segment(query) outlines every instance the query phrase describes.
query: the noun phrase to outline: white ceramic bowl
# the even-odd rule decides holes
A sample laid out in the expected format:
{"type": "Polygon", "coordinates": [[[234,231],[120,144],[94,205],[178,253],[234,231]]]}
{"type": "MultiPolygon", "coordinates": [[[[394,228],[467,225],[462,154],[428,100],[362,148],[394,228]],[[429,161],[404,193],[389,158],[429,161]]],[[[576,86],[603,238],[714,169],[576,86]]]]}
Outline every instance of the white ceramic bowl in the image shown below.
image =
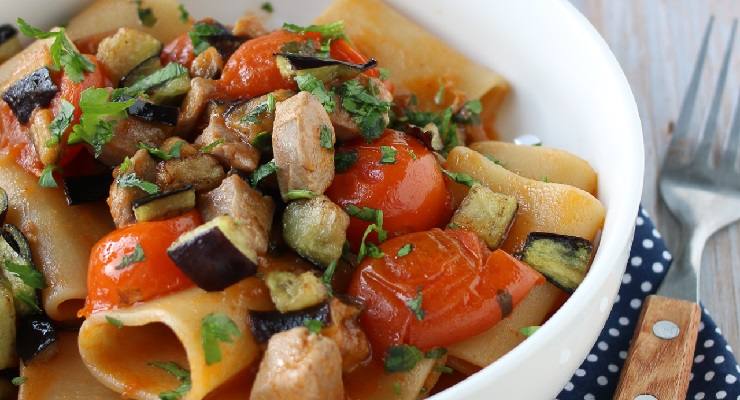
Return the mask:
{"type": "MultiPolygon", "coordinates": [[[[473,59],[503,74],[513,84],[513,93],[502,112],[500,131],[508,138],[525,133],[538,135],[547,145],[569,150],[589,161],[599,174],[599,197],[608,210],[599,248],[588,276],[567,303],[534,335],[497,362],[459,384],[435,396],[434,400],[467,399],[550,399],[555,397],[593,346],[613,304],[628,255],[643,182],[643,150],[641,125],[633,97],[624,75],[610,50],[589,22],[564,0],[536,0],[522,1],[500,0],[389,0],[401,11],[473,59]]],[[[0,20],[20,16],[35,24],[47,27],[65,20],[84,4],[86,0],[0,0],[3,15],[0,20]]],[[[262,0],[184,0],[194,17],[211,16],[228,23],[245,10],[258,8],[262,0]]],[[[270,22],[276,27],[284,21],[307,24],[330,0],[302,1],[272,0],[275,10],[270,22]]]]}

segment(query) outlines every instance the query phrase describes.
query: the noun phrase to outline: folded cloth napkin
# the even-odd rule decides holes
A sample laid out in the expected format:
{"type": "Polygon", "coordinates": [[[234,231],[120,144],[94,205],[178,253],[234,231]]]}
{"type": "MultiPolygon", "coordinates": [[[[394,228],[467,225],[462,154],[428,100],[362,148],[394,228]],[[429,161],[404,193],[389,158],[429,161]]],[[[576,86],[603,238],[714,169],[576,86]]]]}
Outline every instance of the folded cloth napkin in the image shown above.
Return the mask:
{"type": "MultiPolygon", "coordinates": [[[[641,209],[636,221],[636,229],[629,260],[619,293],[604,329],[586,359],[558,396],[558,400],[607,400],[613,397],[641,309],[642,303],[646,296],[655,293],[669,268],[672,257],[645,210],[641,209]]],[[[704,307],[702,313],[687,399],[717,399],[740,400],[740,368],[730,347],[704,307]]]]}

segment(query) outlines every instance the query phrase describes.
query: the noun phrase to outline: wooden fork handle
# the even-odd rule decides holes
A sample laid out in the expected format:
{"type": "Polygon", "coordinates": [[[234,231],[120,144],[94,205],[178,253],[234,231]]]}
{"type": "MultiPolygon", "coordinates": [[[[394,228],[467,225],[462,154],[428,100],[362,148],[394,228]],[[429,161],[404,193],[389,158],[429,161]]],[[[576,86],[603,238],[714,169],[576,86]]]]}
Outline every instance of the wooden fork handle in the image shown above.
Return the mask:
{"type": "Polygon", "coordinates": [[[615,395],[614,400],[663,400],[684,399],[688,390],[689,380],[700,320],[700,307],[695,303],[661,296],[653,295],[647,298],[644,304],[615,395]]]}

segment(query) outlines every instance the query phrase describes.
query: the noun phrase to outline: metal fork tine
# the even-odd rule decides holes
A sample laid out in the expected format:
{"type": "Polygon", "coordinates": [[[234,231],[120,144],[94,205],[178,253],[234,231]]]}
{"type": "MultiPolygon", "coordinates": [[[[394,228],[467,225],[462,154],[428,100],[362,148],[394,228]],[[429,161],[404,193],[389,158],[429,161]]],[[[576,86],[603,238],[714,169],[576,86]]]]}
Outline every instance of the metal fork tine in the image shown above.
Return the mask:
{"type": "Polygon", "coordinates": [[[694,157],[694,164],[703,164],[711,167],[711,151],[717,129],[717,122],[726,81],[738,22],[736,18],[733,22],[729,39],[726,48],[720,73],[716,85],[709,113],[706,120],[702,138],[694,157]]]}
{"type": "Polygon", "coordinates": [[[731,127],[727,145],[723,158],[723,162],[727,170],[733,170],[736,165],[737,161],[740,156],[740,90],[738,90],[738,94],[733,115],[733,121],[731,127]]]}

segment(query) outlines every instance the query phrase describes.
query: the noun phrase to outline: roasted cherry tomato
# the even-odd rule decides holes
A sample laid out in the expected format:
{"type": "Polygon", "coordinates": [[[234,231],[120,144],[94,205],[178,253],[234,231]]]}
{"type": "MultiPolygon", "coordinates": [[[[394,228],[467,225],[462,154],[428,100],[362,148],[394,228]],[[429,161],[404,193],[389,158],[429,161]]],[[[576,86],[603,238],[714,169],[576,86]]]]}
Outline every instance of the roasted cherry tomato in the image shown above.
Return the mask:
{"type": "Polygon", "coordinates": [[[88,316],[94,312],[127,306],[191,287],[194,283],[170,260],[166,250],[181,234],[191,230],[201,224],[201,218],[197,211],[193,211],[168,220],[138,223],[113,231],[101,239],[92,249],[88,269],[88,293],[85,308],[79,312],[80,316],[88,316]]]}
{"type": "Polygon", "coordinates": [[[501,250],[491,253],[474,233],[458,229],[445,231],[434,229],[429,231],[413,233],[391,239],[379,245],[384,254],[381,259],[366,257],[354,274],[348,293],[364,300],[366,308],[359,319],[377,354],[383,354],[389,346],[403,343],[413,345],[425,350],[439,346],[446,346],[481,333],[500,321],[528,294],[532,287],[545,281],[539,273],[501,250]]]}
{"type": "MultiPolygon", "coordinates": [[[[422,231],[442,226],[448,222],[452,214],[451,197],[445,184],[445,180],[434,155],[419,140],[396,131],[386,130],[382,137],[369,144],[363,138],[352,141],[337,149],[338,153],[356,152],[357,160],[346,172],[337,173],[326,195],[336,203],[345,208],[351,204],[360,207],[367,207],[383,211],[383,227],[391,236],[406,233],[422,231]],[[382,150],[386,146],[395,150],[394,162],[381,162],[382,150]]],[[[352,217],[347,233],[352,248],[356,250],[366,228],[371,222],[352,217]]],[[[370,237],[373,242],[376,238],[374,232],[370,237]]]]}
{"type": "Polygon", "coordinates": [[[9,105],[5,101],[0,101],[0,148],[7,149],[8,153],[13,157],[16,163],[28,172],[38,177],[42,173],[44,166],[41,162],[34,146],[30,138],[30,128],[26,125],[22,125],[15,116],[9,105]]]}
{"type": "Polygon", "coordinates": [[[166,65],[172,62],[177,62],[189,68],[191,65],[195,57],[193,45],[188,32],[186,32],[177,37],[171,42],[164,47],[160,56],[162,65],[166,65]]]}

